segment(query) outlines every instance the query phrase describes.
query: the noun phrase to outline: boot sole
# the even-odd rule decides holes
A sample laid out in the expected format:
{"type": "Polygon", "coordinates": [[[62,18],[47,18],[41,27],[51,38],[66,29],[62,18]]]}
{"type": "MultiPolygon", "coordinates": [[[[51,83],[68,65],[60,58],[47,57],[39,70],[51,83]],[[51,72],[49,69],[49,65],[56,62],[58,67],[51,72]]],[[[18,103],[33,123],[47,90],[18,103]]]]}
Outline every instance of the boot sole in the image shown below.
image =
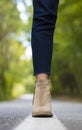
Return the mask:
{"type": "Polygon", "coordinates": [[[32,113],[32,117],[52,117],[54,115],[49,113],[49,112],[35,112],[37,113],[32,113]]]}

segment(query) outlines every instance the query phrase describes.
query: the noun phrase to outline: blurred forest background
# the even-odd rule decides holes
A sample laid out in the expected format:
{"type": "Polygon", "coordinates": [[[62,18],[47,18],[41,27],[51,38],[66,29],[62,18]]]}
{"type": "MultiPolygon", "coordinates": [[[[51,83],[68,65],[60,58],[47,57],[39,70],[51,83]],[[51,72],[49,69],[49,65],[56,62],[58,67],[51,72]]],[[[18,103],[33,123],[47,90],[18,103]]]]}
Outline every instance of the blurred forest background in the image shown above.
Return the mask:
{"type": "MultiPolygon", "coordinates": [[[[30,44],[31,36],[31,30],[32,24],[33,10],[32,1],[30,0],[3,0],[1,1],[0,2],[0,100],[8,100],[13,99],[18,97],[22,94],[25,93],[33,93],[33,89],[34,81],[35,77],[33,77],[33,70],[31,52],[31,42],[30,44]]],[[[54,41],[53,52],[52,62],[51,73],[51,88],[52,96],[59,95],[65,95],[82,98],[82,0],[76,1],[78,0],[60,0],[58,16],[56,27],[53,40],[54,41]]]]}

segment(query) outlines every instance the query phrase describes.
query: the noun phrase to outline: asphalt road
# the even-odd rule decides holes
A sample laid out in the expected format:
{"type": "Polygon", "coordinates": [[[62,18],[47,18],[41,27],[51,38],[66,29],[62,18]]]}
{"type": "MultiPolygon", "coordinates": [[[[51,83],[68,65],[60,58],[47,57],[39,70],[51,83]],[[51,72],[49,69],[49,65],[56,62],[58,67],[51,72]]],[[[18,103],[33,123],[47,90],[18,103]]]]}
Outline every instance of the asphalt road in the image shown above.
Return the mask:
{"type": "MultiPolygon", "coordinates": [[[[1,102],[0,105],[0,130],[12,130],[17,126],[23,122],[31,113],[32,107],[32,96],[28,97],[30,96],[22,96],[20,99],[8,102],[1,102]]],[[[53,111],[59,120],[66,126],[67,130],[82,130],[82,104],[80,103],[66,102],[57,100],[53,100],[55,101],[52,101],[52,107],[53,111]]]]}

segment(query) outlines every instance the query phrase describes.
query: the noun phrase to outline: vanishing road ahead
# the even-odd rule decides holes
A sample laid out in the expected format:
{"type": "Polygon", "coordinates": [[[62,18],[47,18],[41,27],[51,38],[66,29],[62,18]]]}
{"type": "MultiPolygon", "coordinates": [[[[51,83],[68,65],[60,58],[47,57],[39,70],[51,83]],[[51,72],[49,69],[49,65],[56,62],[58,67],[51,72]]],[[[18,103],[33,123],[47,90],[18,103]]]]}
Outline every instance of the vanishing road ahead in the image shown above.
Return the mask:
{"type": "MultiPolygon", "coordinates": [[[[29,119],[29,115],[31,115],[32,105],[32,95],[23,95],[20,99],[12,101],[6,102],[1,102],[0,105],[0,130],[14,130],[26,120],[24,119],[29,119]]],[[[52,100],[53,111],[57,118],[61,123],[62,124],[68,129],[66,130],[82,130],[82,104],[80,103],[67,102],[58,100],[54,100],[53,102],[52,100]]],[[[44,126],[40,128],[39,122],[39,118],[37,119],[38,121],[37,126],[38,128],[36,129],[41,130],[43,130],[43,128],[45,125],[44,126]]],[[[62,129],[57,127],[56,129],[55,127],[55,123],[53,125],[54,128],[51,128],[51,130],[64,130],[62,129]]],[[[27,130],[35,130],[35,127],[36,126],[32,126],[34,127],[34,129],[32,128],[33,129],[28,128],[28,123],[30,122],[27,122],[27,130]]],[[[49,126],[47,129],[48,130],[49,127],[50,127],[49,123],[49,121],[47,125],[49,126]]],[[[40,120],[44,120],[44,123],[46,119],[42,119],[40,120]]],[[[35,124],[30,124],[32,125],[34,125],[35,124]]],[[[30,120],[32,120],[31,117],[30,120]]],[[[54,121],[55,122],[55,118],[54,121]]],[[[16,130],[18,130],[17,128],[16,130]]],[[[20,130],[22,130],[21,128],[20,130]]],[[[45,129],[46,130],[46,127],[45,129]]]]}

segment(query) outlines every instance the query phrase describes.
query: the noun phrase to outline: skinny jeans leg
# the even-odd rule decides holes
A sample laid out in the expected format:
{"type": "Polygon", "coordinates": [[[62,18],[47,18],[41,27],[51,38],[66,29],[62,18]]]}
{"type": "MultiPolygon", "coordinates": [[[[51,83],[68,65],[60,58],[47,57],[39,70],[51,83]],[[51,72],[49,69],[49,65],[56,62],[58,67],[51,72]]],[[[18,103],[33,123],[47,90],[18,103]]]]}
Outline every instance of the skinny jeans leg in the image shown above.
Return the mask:
{"type": "Polygon", "coordinates": [[[48,74],[49,77],[51,73],[51,64],[53,48],[53,35],[56,23],[57,18],[58,6],[59,0],[33,0],[33,18],[31,34],[31,43],[32,51],[33,67],[33,75],[36,76],[38,74],[43,73],[48,74]]]}

